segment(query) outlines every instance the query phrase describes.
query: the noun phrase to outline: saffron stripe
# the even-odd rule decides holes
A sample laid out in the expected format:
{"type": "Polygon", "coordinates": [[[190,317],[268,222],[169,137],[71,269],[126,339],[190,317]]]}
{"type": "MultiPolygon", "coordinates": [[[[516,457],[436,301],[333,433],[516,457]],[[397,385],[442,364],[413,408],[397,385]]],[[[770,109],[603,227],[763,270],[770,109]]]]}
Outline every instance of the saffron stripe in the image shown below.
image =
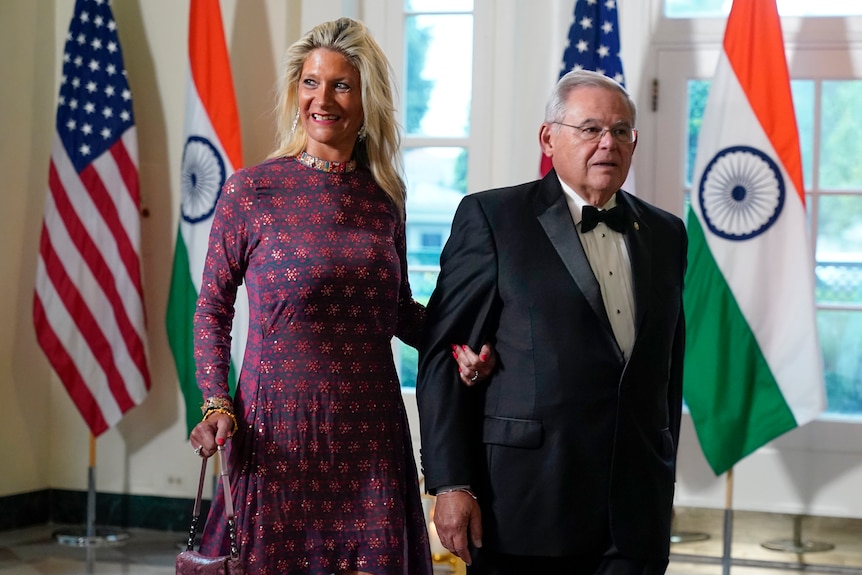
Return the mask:
{"type": "Polygon", "coordinates": [[[737,2],[729,17],[724,42],[724,50],[753,110],[790,177],[802,204],[805,205],[801,155],[798,137],[798,129],[790,88],[790,79],[784,52],[784,44],[779,15],[774,1],[753,1],[749,2],[737,2]]]}
{"type": "Polygon", "coordinates": [[[191,74],[199,96],[218,138],[234,169],[242,166],[241,133],[236,101],[234,91],[224,86],[234,86],[232,76],[220,9],[210,3],[199,0],[191,0],[189,32],[189,54],[191,74]]]}

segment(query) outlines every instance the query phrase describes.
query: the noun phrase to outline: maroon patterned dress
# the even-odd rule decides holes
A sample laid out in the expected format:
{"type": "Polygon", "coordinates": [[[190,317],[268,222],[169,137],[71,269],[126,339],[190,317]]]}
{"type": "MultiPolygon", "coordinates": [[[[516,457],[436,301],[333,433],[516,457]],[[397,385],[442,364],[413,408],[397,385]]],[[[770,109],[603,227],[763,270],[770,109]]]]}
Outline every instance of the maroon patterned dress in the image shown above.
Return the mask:
{"type": "MultiPolygon", "coordinates": [[[[232,310],[238,284],[246,282],[250,312],[247,348],[234,403],[239,429],[228,445],[240,554],[249,575],[318,574],[357,570],[383,575],[430,575],[431,562],[407,420],[391,350],[393,335],[414,346],[424,319],[424,308],[412,299],[407,275],[403,218],[366,169],[324,172],[290,158],[272,160],[237,172],[226,182],[216,208],[195,321],[195,350],[198,383],[205,397],[226,395],[232,310]]],[[[228,552],[222,495],[219,488],[202,535],[201,551],[209,556],[228,552]]]]}

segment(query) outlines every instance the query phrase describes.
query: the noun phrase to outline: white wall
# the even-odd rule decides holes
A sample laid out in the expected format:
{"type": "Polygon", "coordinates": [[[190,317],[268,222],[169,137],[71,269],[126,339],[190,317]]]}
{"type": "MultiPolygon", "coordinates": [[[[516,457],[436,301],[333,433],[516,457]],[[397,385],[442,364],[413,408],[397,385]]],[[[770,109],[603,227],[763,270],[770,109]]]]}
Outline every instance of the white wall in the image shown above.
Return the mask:
{"type": "MultiPolygon", "coordinates": [[[[3,82],[0,86],[0,171],[4,176],[0,219],[0,371],[0,452],[11,465],[0,474],[0,497],[45,488],[87,490],[88,431],[35,341],[31,320],[32,294],[63,43],[74,0],[4,0],[0,25],[0,50],[3,82]]],[[[133,95],[139,142],[141,188],[147,216],[141,221],[152,390],[144,403],[96,441],[98,491],[192,498],[199,464],[185,437],[181,399],[165,333],[164,320],[176,228],[185,90],[188,3],[175,0],[120,0],[113,3],[133,95]]],[[[533,179],[538,165],[537,131],[546,97],[555,80],[571,16],[571,0],[495,0],[494,23],[486,38],[495,48],[484,79],[493,86],[488,104],[489,146],[486,188],[533,179]]],[[[273,141],[272,98],[281,52],[309,26],[344,14],[364,19],[388,52],[395,50],[390,13],[398,0],[221,0],[242,124],[245,163],[261,161],[273,141]]],[[[783,437],[736,467],[736,508],[862,517],[862,466],[860,426],[823,420],[783,437]]],[[[649,110],[649,85],[655,73],[651,47],[657,0],[620,0],[624,63],[630,88],[639,104],[641,133],[653,132],[654,116],[649,110]]],[[[725,484],[706,467],[689,422],[686,418],[680,459],[678,505],[723,506],[725,484]]],[[[638,181],[653,182],[652,152],[643,140],[634,159],[638,181]]],[[[418,430],[413,396],[406,394],[413,430],[418,430]]],[[[638,195],[655,202],[655,193],[646,185],[638,187],[638,195]]]]}

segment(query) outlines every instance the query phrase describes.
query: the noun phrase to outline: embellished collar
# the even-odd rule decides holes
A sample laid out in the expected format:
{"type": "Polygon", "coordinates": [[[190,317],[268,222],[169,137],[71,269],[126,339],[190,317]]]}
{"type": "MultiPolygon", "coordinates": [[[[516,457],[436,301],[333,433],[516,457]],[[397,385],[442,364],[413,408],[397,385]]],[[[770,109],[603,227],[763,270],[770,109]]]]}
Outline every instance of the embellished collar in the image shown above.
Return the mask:
{"type": "Polygon", "coordinates": [[[296,158],[297,161],[309,168],[324,172],[335,173],[347,173],[355,171],[356,167],[356,160],[350,160],[345,162],[329,161],[318,158],[303,151],[296,158]]]}

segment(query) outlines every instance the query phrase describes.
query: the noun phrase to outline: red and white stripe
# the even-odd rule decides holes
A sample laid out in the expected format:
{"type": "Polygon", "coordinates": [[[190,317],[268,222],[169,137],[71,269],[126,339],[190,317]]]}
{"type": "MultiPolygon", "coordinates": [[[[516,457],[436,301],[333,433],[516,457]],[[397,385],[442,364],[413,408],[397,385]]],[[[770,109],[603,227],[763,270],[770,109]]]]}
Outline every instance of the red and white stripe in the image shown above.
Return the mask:
{"type": "Polygon", "coordinates": [[[55,136],[49,171],[49,182],[38,261],[33,314],[37,338],[49,361],[94,435],[98,436],[119,421],[124,413],[144,400],[151,385],[147,361],[145,319],[140,268],[140,228],[136,130],[132,126],[103,154],[77,174],[59,137],[55,136]]]}

